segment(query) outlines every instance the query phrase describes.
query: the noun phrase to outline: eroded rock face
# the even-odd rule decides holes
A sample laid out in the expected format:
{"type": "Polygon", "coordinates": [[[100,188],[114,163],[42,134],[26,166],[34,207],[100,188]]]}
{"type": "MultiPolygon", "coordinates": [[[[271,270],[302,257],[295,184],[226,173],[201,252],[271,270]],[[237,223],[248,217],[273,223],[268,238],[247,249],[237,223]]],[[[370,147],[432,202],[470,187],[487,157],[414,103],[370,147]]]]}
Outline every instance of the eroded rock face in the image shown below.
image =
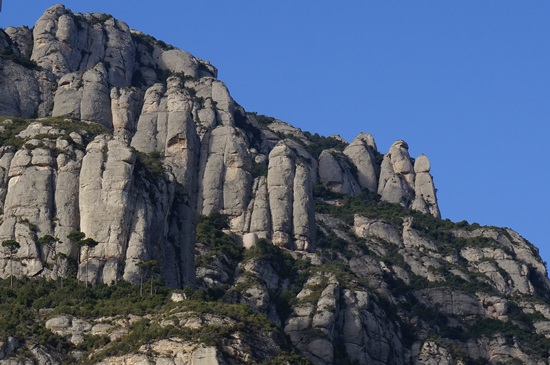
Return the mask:
{"type": "MultiPolygon", "coordinates": [[[[372,135],[361,133],[344,150],[324,149],[317,162],[308,151],[317,151],[315,140],[297,128],[277,120],[247,113],[233,100],[225,84],[216,79],[217,70],[208,63],[130,29],[124,23],[102,14],[74,14],[60,5],[50,8],[33,28],[8,28],[0,34],[1,54],[24,57],[0,57],[0,113],[27,117],[58,116],[34,121],[1,120],[0,128],[4,145],[0,147],[0,242],[15,239],[21,246],[16,250],[0,249],[0,278],[25,277],[64,278],[76,263],[79,280],[93,283],[140,282],[158,275],[142,263],[156,259],[161,279],[170,287],[195,286],[219,300],[215,305],[242,314],[243,304],[262,315],[252,333],[231,316],[171,311],[189,299],[179,291],[169,313],[155,313],[142,318],[161,327],[197,329],[203,326],[236,326],[213,347],[176,337],[152,340],[130,354],[104,358],[101,364],[212,364],[263,363],[297,349],[314,364],[466,364],[468,359],[491,362],[545,363],[525,348],[522,340],[506,337],[497,331],[466,339],[451,334],[465,335],[477,321],[490,320],[521,335],[550,336],[550,307],[546,302],[550,285],[544,263],[529,243],[510,229],[467,226],[409,216],[410,209],[440,217],[429,161],[423,154],[412,163],[406,142],[396,141],[381,161],[372,135]],[[196,222],[217,212],[227,217],[221,249],[207,239],[196,242],[196,222]],[[359,202],[365,191],[380,194],[382,200],[401,205],[381,205],[388,210],[375,217],[368,208],[353,217],[340,207],[359,202]],[[72,231],[82,231],[98,245],[83,248],[67,239],[72,231]],[[336,193],[360,197],[313,197],[313,186],[319,183],[336,193]],[[25,57],[31,53],[37,67],[25,57]],[[313,208],[322,203],[323,214],[313,208]],[[43,241],[48,235],[59,240],[43,241]]],[[[105,336],[115,342],[127,335],[133,319],[111,318],[103,320],[65,315],[40,317],[46,328],[75,344],[83,343],[89,335],[105,336]]],[[[20,342],[13,337],[0,340],[0,364],[32,364],[12,356],[19,346],[27,346],[39,364],[58,364],[46,347],[20,342]]]]}
{"type": "Polygon", "coordinates": [[[319,177],[322,184],[332,191],[339,193],[350,195],[357,195],[361,190],[349,162],[344,154],[334,150],[324,150],[319,157],[319,177]]]}
{"type": "Polygon", "coordinates": [[[247,149],[246,141],[235,127],[221,125],[203,138],[203,149],[200,154],[202,158],[200,174],[202,183],[199,192],[199,211],[206,216],[215,213],[221,213],[239,217],[247,208],[250,198],[252,178],[249,172],[252,168],[252,161],[247,149]]]}
{"type": "Polygon", "coordinates": [[[312,160],[310,155],[300,146],[294,142],[286,140],[274,147],[269,156],[269,167],[267,179],[267,184],[271,214],[272,234],[271,238],[274,244],[285,247],[295,247],[300,250],[306,250],[311,249],[314,241],[314,216],[312,192],[312,186],[315,170],[308,164],[306,159],[312,160]]]}
{"type": "Polygon", "coordinates": [[[133,173],[136,156],[121,140],[100,136],[87,146],[86,155],[82,162],[79,193],[80,225],[82,231],[87,234],[98,242],[98,246],[90,250],[85,247],[80,259],[84,264],[79,273],[81,280],[91,264],[94,268],[93,275],[83,280],[90,280],[94,282],[116,282],[121,269],[121,265],[126,251],[130,227],[127,223],[129,219],[130,190],[133,182],[133,173]],[[105,262],[102,258],[109,258],[105,262]]]}
{"type": "Polygon", "coordinates": [[[408,145],[402,140],[396,142],[391,146],[389,151],[384,158],[381,167],[380,178],[378,186],[378,192],[381,196],[382,200],[392,203],[400,204],[404,206],[409,206],[412,201],[415,175],[414,170],[408,151],[408,145]]]}
{"type": "Polygon", "coordinates": [[[30,118],[38,115],[40,100],[40,84],[38,78],[38,72],[28,69],[12,61],[0,57],[0,78],[3,81],[0,90],[0,113],[3,115],[15,115],[30,118]]]}
{"type": "Polygon", "coordinates": [[[437,218],[441,217],[437,202],[436,191],[432,177],[429,172],[431,167],[428,159],[425,155],[421,155],[414,162],[414,166],[408,151],[408,146],[404,141],[400,140],[394,143],[382,161],[378,186],[378,193],[384,201],[397,204],[425,213],[430,214],[437,218]]]}
{"type": "Polygon", "coordinates": [[[320,274],[309,279],[297,297],[297,303],[294,309],[294,313],[288,321],[285,330],[293,343],[311,361],[315,364],[330,364],[334,363],[335,343],[341,343],[347,356],[350,360],[359,364],[404,364],[404,356],[398,330],[386,320],[386,315],[368,292],[343,289],[337,279],[333,276],[320,274]]]}
{"type": "Polygon", "coordinates": [[[378,189],[378,165],[377,167],[374,153],[377,151],[376,145],[372,136],[366,133],[361,133],[347,146],[343,152],[353,163],[357,170],[357,180],[362,190],[363,189],[367,189],[371,192],[376,193],[378,189]]]}
{"type": "Polygon", "coordinates": [[[437,203],[436,192],[432,177],[430,171],[431,166],[428,159],[425,155],[421,155],[415,160],[414,169],[416,175],[415,180],[415,197],[412,205],[412,209],[425,213],[430,214],[437,218],[440,218],[440,211],[437,203]]]}
{"type": "MultiPolygon", "coordinates": [[[[446,348],[439,346],[436,342],[432,341],[426,341],[422,346],[420,354],[417,359],[416,364],[429,365],[448,365],[455,364],[454,360],[452,356],[446,348]]],[[[456,364],[464,364],[460,360],[456,364]]]]}

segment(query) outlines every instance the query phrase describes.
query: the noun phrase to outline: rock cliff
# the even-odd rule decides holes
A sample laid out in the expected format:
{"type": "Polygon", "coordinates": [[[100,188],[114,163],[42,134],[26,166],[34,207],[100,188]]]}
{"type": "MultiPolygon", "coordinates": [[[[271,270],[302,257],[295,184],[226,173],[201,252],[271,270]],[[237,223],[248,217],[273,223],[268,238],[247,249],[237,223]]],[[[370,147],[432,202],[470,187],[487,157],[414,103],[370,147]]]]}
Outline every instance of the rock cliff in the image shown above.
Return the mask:
{"type": "Polygon", "coordinates": [[[10,280],[3,280],[2,309],[11,314],[0,319],[0,364],[59,364],[63,363],[132,364],[449,364],[514,363],[547,364],[550,357],[550,281],[537,249],[513,230],[442,220],[427,156],[411,158],[406,141],[396,141],[385,155],[379,151],[372,135],[363,132],[350,143],[336,136],[325,137],[303,131],[279,120],[247,111],[234,101],[213,65],[140,32],[106,14],[75,14],[60,4],[48,9],[32,29],[10,27],[0,31],[0,226],[0,278],[16,279],[17,291],[10,280]]]}

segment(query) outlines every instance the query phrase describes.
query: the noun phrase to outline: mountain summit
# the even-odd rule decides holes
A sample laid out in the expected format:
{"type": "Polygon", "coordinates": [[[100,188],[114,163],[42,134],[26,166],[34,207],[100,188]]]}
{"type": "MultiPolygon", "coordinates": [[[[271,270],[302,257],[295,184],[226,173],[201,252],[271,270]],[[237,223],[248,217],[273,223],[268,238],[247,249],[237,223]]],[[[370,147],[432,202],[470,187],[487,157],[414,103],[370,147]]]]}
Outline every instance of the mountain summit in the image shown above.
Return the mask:
{"type": "MultiPolygon", "coordinates": [[[[75,14],[60,4],[48,9],[32,29],[10,27],[0,32],[0,170],[1,241],[0,278],[19,278],[15,286],[48,288],[41,297],[30,293],[20,310],[33,318],[34,331],[22,330],[22,321],[0,321],[0,364],[56,364],[67,363],[130,364],[420,364],[548,364],[550,341],[550,280],[536,248],[510,229],[442,220],[427,156],[410,157],[406,141],[396,141],[385,155],[378,151],[373,135],[363,132],[350,143],[337,136],[325,137],[303,131],[274,118],[243,110],[217,76],[217,69],[209,63],[131,28],[108,14],[75,14]],[[89,304],[51,296],[69,288],[91,300],[89,304]],[[106,309],[113,298],[134,298],[133,309],[106,309]],[[150,282],[150,302],[134,308],[144,298],[143,281],[150,282]],[[165,286],[154,289],[160,279],[165,286]]],[[[23,294],[10,286],[6,304],[23,294]]]]}

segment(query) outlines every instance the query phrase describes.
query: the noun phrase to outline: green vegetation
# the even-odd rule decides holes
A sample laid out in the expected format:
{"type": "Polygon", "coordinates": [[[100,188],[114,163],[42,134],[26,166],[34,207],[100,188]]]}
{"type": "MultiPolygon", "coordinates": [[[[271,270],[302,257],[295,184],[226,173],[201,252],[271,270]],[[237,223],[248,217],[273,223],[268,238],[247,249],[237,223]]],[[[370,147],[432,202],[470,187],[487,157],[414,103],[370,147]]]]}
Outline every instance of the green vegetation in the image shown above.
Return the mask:
{"type": "Polygon", "coordinates": [[[354,219],[354,215],[357,214],[371,218],[380,218],[401,226],[403,217],[408,216],[415,213],[410,210],[399,205],[380,201],[380,197],[377,195],[365,190],[360,194],[356,196],[352,196],[334,193],[320,185],[314,186],[315,207],[316,212],[328,214],[337,218],[341,219],[348,225],[353,225],[354,219]],[[338,200],[340,204],[327,204],[324,200],[338,200]]]}
{"type": "Polygon", "coordinates": [[[273,359],[263,363],[262,365],[311,365],[312,363],[308,360],[301,356],[295,353],[282,352],[280,355],[273,359]]]}
{"type": "Polygon", "coordinates": [[[92,17],[91,21],[91,25],[93,26],[97,24],[103,24],[108,20],[113,18],[112,14],[102,13],[96,16],[95,13],[92,17]]]}
{"type": "Polygon", "coordinates": [[[163,158],[162,154],[159,152],[144,153],[136,150],[134,150],[136,157],[136,161],[135,172],[144,172],[145,175],[153,180],[163,177],[164,173],[163,158]]]}
{"type": "Polygon", "coordinates": [[[64,130],[66,135],[67,135],[73,132],[80,133],[85,133],[85,141],[90,142],[95,136],[106,133],[107,129],[100,124],[91,122],[83,122],[77,119],[69,117],[63,116],[58,117],[52,117],[36,119],[32,120],[33,121],[39,122],[46,126],[50,126],[58,128],[64,130]]]}
{"type": "Polygon", "coordinates": [[[244,249],[234,241],[232,237],[222,231],[228,228],[227,216],[216,213],[209,216],[199,216],[196,232],[196,242],[202,244],[209,248],[209,255],[214,256],[225,255],[232,261],[239,262],[242,258],[244,249]]]}
{"type": "Polygon", "coordinates": [[[509,345],[518,344],[524,349],[528,349],[529,353],[533,354],[541,358],[548,358],[550,349],[550,339],[547,338],[531,329],[527,329],[510,322],[506,322],[490,318],[483,318],[476,321],[474,321],[468,326],[467,331],[469,335],[474,338],[487,337],[492,337],[496,334],[500,334],[504,336],[509,345]]]}
{"type": "Polygon", "coordinates": [[[20,245],[17,241],[13,240],[6,240],[2,242],[2,247],[6,249],[8,251],[10,263],[10,287],[13,288],[13,256],[18,250],[21,246],[20,245]]]}
{"type": "Polygon", "coordinates": [[[254,178],[262,176],[267,176],[268,172],[268,167],[267,163],[254,163],[253,168],[251,173],[253,178],[254,178]]]}
{"type": "Polygon", "coordinates": [[[37,135],[32,138],[41,139],[50,139],[55,140],[60,137],[73,143],[76,147],[83,148],[98,135],[108,132],[102,125],[95,123],[80,122],[80,121],[66,117],[52,117],[36,119],[25,119],[17,117],[3,116],[0,119],[0,125],[2,128],[0,132],[0,146],[12,146],[18,149],[24,146],[30,149],[41,147],[46,147],[43,143],[37,146],[32,146],[26,143],[26,139],[16,136],[34,122],[38,122],[45,126],[55,127],[64,131],[61,135],[37,135]],[[69,135],[73,132],[81,134],[83,145],[78,145],[69,135]]]}
{"type": "MultiPolygon", "coordinates": [[[[66,279],[66,286],[61,287],[54,282],[41,279],[16,279],[17,290],[12,289],[7,280],[0,280],[0,338],[16,337],[23,346],[14,356],[22,356],[25,350],[24,345],[35,343],[44,346],[54,354],[66,354],[75,349],[87,352],[95,351],[91,361],[85,355],[80,362],[68,356],[61,358],[63,364],[77,363],[82,364],[94,363],[108,356],[122,355],[138,350],[141,345],[165,338],[178,337],[185,341],[217,346],[237,331],[247,336],[274,333],[284,342],[282,335],[274,324],[265,316],[244,305],[207,301],[195,295],[183,302],[175,303],[168,300],[171,291],[161,285],[150,295],[141,297],[137,286],[122,281],[112,286],[100,285],[87,288],[73,278],[66,279]],[[137,316],[149,315],[148,319],[139,320],[130,326],[128,335],[112,343],[107,336],[84,335],[84,342],[77,346],[70,343],[67,339],[54,334],[45,328],[45,321],[60,314],[72,316],[86,320],[96,319],[102,317],[126,317],[130,314],[137,316]],[[163,319],[169,319],[168,313],[183,313],[185,318],[196,317],[206,319],[212,316],[229,319],[229,321],[216,321],[197,328],[189,328],[172,325],[160,324],[163,319]]],[[[297,355],[288,353],[281,358],[298,359],[297,355]]]]}
{"type": "MultiPolygon", "coordinates": [[[[154,274],[158,272],[158,264],[157,260],[147,260],[149,261],[144,261],[137,263],[136,267],[137,266],[143,270],[140,273],[140,297],[144,296],[143,295],[143,284],[145,273],[144,271],[149,271],[152,277],[153,273],[154,274]]],[[[151,278],[150,295],[153,295],[153,282],[154,284],[153,278],[151,278]]]]}
{"type": "MultiPolygon", "coordinates": [[[[160,290],[158,294],[140,300],[136,288],[125,282],[112,286],[100,285],[93,287],[87,288],[73,278],[67,278],[65,287],[60,287],[54,282],[41,279],[32,279],[24,278],[15,280],[17,290],[12,289],[7,280],[0,280],[0,338],[15,337],[24,345],[28,343],[37,343],[55,352],[67,354],[74,346],[65,339],[54,334],[45,328],[45,320],[59,314],[73,315],[80,318],[95,318],[103,316],[126,315],[130,313],[141,315],[153,312],[166,302],[167,289],[160,290]],[[47,308],[51,309],[44,315],[40,315],[38,310],[47,308]]],[[[61,363],[68,364],[74,362],[68,357],[61,363]]]]}
{"type": "Polygon", "coordinates": [[[347,145],[347,143],[337,138],[333,137],[328,137],[322,136],[316,133],[312,134],[308,132],[304,132],[304,134],[308,139],[311,142],[306,148],[311,155],[317,160],[323,150],[330,149],[335,149],[339,151],[343,151],[347,145]]]}
{"type": "Polygon", "coordinates": [[[26,128],[30,123],[30,121],[17,117],[8,117],[4,116],[0,118],[0,124],[3,128],[0,131],[0,146],[13,146],[16,148],[21,148],[26,140],[15,136],[26,128]],[[6,122],[7,120],[11,120],[11,122],[6,122]]]}
{"type": "Polygon", "coordinates": [[[4,49],[0,50],[0,58],[10,60],[28,69],[35,70],[39,70],[40,68],[35,61],[32,60],[19,54],[14,52],[11,48],[7,48],[9,49],[4,49]]]}
{"type": "Polygon", "coordinates": [[[345,240],[337,236],[332,230],[328,229],[326,234],[318,226],[316,234],[316,246],[322,249],[326,248],[334,250],[341,252],[345,252],[348,244],[345,240]]]}
{"type": "MultiPolygon", "coordinates": [[[[283,321],[287,319],[292,312],[292,305],[296,300],[296,296],[302,288],[307,276],[308,269],[310,265],[308,261],[301,259],[295,259],[287,252],[265,239],[260,239],[255,246],[245,251],[243,261],[246,262],[251,260],[255,260],[261,263],[261,265],[269,265],[279,277],[287,279],[290,287],[281,288],[274,292],[269,292],[270,296],[274,302],[278,314],[283,321]]],[[[243,291],[247,288],[242,284],[241,286],[234,289],[243,291]]],[[[253,276],[249,281],[252,282],[262,280],[253,276]]]]}
{"type": "Polygon", "coordinates": [[[253,112],[249,112],[246,114],[252,115],[256,120],[260,126],[265,128],[266,127],[270,124],[277,120],[275,118],[253,112]]]}
{"type": "Polygon", "coordinates": [[[98,242],[91,238],[85,238],[85,233],[78,231],[72,231],[66,236],[74,246],[75,245],[82,249],[82,248],[86,247],[86,256],[85,260],[86,264],[85,271],[85,282],[86,288],[88,285],[88,270],[89,264],[88,259],[89,253],[89,249],[94,247],[98,245],[98,242]]]}
{"type": "Polygon", "coordinates": [[[199,216],[196,231],[196,239],[197,249],[200,253],[195,257],[195,266],[211,269],[217,273],[224,273],[229,278],[219,285],[208,285],[206,292],[207,297],[213,299],[218,299],[223,297],[231,282],[233,282],[235,270],[238,264],[242,259],[244,249],[229,235],[222,231],[228,227],[227,216],[220,214],[213,214],[209,216],[199,216]]]}
{"type": "Polygon", "coordinates": [[[142,44],[146,45],[149,49],[150,45],[156,45],[163,49],[164,50],[170,50],[174,49],[174,47],[160,40],[158,40],[154,37],[150,35],[139,32],[133,32],[132,35],[135,41],[142,44]]]}
{"type": "Polygon", "coordinates": [[[299,270],[305,269],[308,265],[307,262],[302,260],[298,261],[294,259],[291,255],[272,243],[264,239],[259,239],[257,244],[244,252],[244,261],[255,259],[258,260],[260,259],[269,262],[278,274],[291,280],[295,278],[299,270]]]}
{"type": "MultiPolygon", "coordinates": [[[[167,83],[167,79],[172,76],[177,77],[183,82],[196,79],[196,78],[190,75],[187,75],[183,72],[174,72],[168,69],[163,69],[157,68],[155,71],[159,80],[159,82],[166,84],[167,83]]],[[[190,92],[191,96],[195,96],[196,95],[196,91],[194,89],[190,88],[186,88],[186,90],[190,92]]]]}

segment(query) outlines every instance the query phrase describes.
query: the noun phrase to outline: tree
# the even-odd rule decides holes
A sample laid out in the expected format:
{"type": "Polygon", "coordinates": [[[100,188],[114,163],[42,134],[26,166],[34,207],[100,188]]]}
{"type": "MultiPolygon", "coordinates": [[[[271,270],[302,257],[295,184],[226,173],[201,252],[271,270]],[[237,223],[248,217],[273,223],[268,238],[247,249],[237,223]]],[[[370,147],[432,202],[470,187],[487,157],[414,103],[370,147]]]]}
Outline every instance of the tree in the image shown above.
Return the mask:
{"type": "Polygon", "coordinates": [[[86,288],[88,285],[88,273],[89,249],[94,247],[98,245],[98,242],[91,238],[86,238],[78,242],[78,246],[82,248],[83,247],[87,247],[86,254],[86,261],[85,274],[86,288]]]}
{"type": "Polygon", "coordinates": [[[86,235],[83,232],[79,231],[71,231],[67,236],[67,237],[73,244],[78,245],[78,241],[79,242],[84,239],[86,235]]]}
{"type": "MultiPolygon", "coordinates": [[[[144,261],[137,263],[137,266],[142,269],[140,273],[140,298],[143,294],[143,286],[144,270],[150,270],[151,274],[155,272],[156,272],[158,267],[158,263],[157,260],[150,260],[148,261],[144,261]]],[[[151,296],[153,293],[153,279],[152,274],[151,277],[151,296]]]]}
{"type": "Polygon", "coordinates": [[[3,247],[7,249],[9,253],[10,265],[10,287],[13,288],[13,256],[17,251],[20,247],[20,245],[17,241],[13,240],[6,240],[2,242],[2,247],[3,247]]]}
{"type": "MultiPolygon", "coordinates": [[[[38,244],[42,246],[46,246],[53,250],[55,243],[61,242],[58,237],[54,237],[50,235],[44,235],[38,239],[38,244]]],[[[52,258],[55,262],[58,268],[58,273],[60,268],[59,259],[62,258],[67,259],[66,255],[62,253],[56,253],[52,258]]],[[[63,277],[62,275],[58,275],[59,283],[60,281],[60,286],[63,287],[63,277]]]]}
{"type": "MultiPolygon", "coordinates": [[[[59,266],[59,259],[62,259],[66,261],[69,259],[67,255],[61,252],[60,253],[56,253],[53,258],[59,266]]],[[[59,275],[60,281],[60,287],[63,288],[63,276],[61,275],[59,275]]]]}
{"type": "MultiPolygon", "coordinates": [[[[51,249],[53,249],[55,243],[60,241],[59,240],[59,239],[50,235],[44,235],[38,239],[38,244],[43,247],[46,246],[50,248],[51,249]]],[[[46,257],[44,256],[44,262],[46,262],[46,257]]],[[[44,253],[42,249],[42,255],[44,255],[44,253]]]]}
{"type": "Polygon", "coordinates": [[[91,238],[85,238],[86,236],[84,232],[78,231],[72,231],[66,236],[72,243],[76,245],[82,249],[82,248],[87,246],[85,262],[86,260],[85,275],[85,282],[86,288],[88,285],[88,261],[89,249],[98,245],[98,242],[91,238]]]}
{"type": "MultiPolygon", "coordinates": [[[[43,247],[46,246],[52,249],[55,243],[59,242],[59,239],[50,235],[44,235],[38,239],[38,244],[43,247]]],[[[44,260],[46,260],[46,259],[44,256],[44,260]]]]}

